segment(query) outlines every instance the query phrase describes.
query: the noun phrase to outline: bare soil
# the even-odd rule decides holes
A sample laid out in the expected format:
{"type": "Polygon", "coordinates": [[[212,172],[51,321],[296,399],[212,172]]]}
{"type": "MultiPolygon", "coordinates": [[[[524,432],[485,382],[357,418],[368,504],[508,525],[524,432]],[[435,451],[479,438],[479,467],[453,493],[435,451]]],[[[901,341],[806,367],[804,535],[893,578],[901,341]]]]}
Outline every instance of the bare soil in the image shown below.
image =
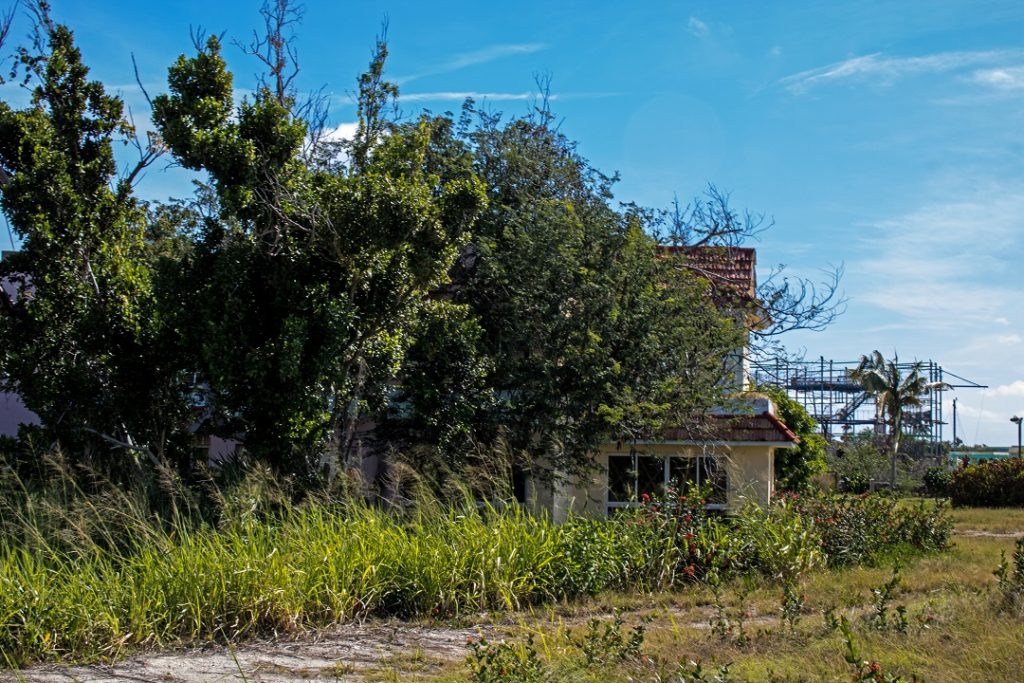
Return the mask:
{"type": "Polygon", "coordinates": [[[119,683],[148,681],[217,683],[240,681],[270,683],[293,683],[297,681],[363,681],[391,670],[407,673],[435,670],[447,663],[465,657],[467,640],[487,633],[487,628],[455,628],[418,626],[395,621],[371,624],[346,624],[297,640],[250,641],[237,648],[216,646],[139,654],[112,664],[67,667],[54,665],[39,666],[16,672],[0,671],[0,682],[26,681],[33,683],[119,683]]]}
{"type": "MultiPolygon", "coordinates": [[[[482,615],[481,624],[458,628],[441,625],[416,624],[399,620],[344,624],[299,638],[247,641],[235,648],[218,645],[140,653],[115,663],[78,666],[38,665],[19,671],[0,670],[0,683],[136,683],[140,682],[193,683],[294,683],[302,681],[342,681],[351,683],[387,679],[396,674],[404,678],[417,674],[428,675],[464,660],[468,652],[467,643],[481,637],[498,640],[530,617],[512,614],[497,623],[482,615]]],[[[689,608],[663,607],[646,611],[669,612],[677,625],[707,630],[715,613],[712,607],[703,606],[689,608]]],[[[612,612],[601,611],[548,616],[568,627],[578,628],[593,618],[612,619],[612,612]]],[[[746,614],[745,624],[754,627],[777,621],[777,615],[758,614],[753,609],[746,614]]],[[[639,620],[639,614],[624,614],[628,622],[639,620]]]]}
{"type": "Polygon", "coordinates": [[[994,532],[985,530],[965,529],[958,529],[954,531],[954,535],[973,537],[1004,538],[1024,538],[1024,531],[994,532]]]}

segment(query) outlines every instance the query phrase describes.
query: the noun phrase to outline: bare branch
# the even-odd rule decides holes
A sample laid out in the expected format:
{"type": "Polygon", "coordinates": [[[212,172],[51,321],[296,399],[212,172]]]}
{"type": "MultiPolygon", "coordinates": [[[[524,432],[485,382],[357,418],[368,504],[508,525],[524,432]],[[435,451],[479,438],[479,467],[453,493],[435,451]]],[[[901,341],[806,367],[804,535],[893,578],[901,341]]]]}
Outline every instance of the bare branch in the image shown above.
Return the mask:
{"type": "Polygon", "coordinates": [[[816,283],[809,279],[784,275],[785,267],[781,265],[773,268],[769,275],[758,287],[759,310],[757,315],[760,319],[752,334],[761,339],[777,336],[786,332],[797,330],[822,331],[846,310],[847,298],[839,289],[844,269],[841,264],[823,272],[823,281],[816,283]]]}
{"type": "Polygon", "coordinates": [[[0,15],[0,49],[5,44],[10,32],[19,2],[16,0],[9,8],[0,15]]]}
{"type": "Polygon", "coordinates": [[[151,109],[153,106],[153,102],[141,80],[137,63],[133,52],[131,54],[131,59],[136,83],[139,87],[151,109]]]}
{"type": "Polygon", "coordinates": [[[721,190],[713,184],[709,184],[704,193],[683,207],[677,196],[668,210],[662,212],[661,221],[667,225],[667,242],[674,246],[738,246],[747,240],[754,238],[774,225],[774,219],[745,210],[741,216],[729,206],[730,194],[721,190]]]}
{"type": "Polygon", "coordinates": [[[122,198],[127,197],[127,193],[131,190],[140,174],[166,152],[166,148],[161,137],[155,131],[147,131],[147,141],[144,146],[137,132],[132,111],[129,107],[128,116],[131,132],[131,136],[126,142],[132,145],[137,150],[139,157],[134,167],[124,176],[119,184],[122,198]]]}
{"type": "Polygon", "coordinates": [[[272,88],[267,85],[265,76],[260,76],[261,85],[271,90],[282,105],[286,105],[294,95],[294,81],[299,72],[298,55],[294,45],[295,37],[291,27],[301,22],[305,9],[300,5],[295,5],[289,0],[265,0],[259,12],[264,21],[264,31],[262,35],[254,30],[251,42],[246,46],[235,40],[235,45],[264,64],[273,82],[272,88]]]}

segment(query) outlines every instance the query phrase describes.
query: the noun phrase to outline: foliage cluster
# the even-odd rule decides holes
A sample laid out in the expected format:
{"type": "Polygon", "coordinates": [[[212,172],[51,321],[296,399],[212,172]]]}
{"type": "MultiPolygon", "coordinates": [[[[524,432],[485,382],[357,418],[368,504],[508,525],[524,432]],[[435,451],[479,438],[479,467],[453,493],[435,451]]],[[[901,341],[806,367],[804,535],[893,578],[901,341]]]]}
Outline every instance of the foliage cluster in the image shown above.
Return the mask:
{"type": "Polygon", "coordinates": [[[775,461],[776,482],[780,489],[799,492],[807,490],[815,476],[824,472],[827,468],[826,455],[827,441],[817,430],[817,424],[801,403],[791,398],[783,388],[774,386],[766,386],[759,389],[769,395],[778,408],[778,417],[799,437],[800,443],[794,448],[776,450],[775,461]]]}
{"type": "Polygon", "coordinates": [[[902,546],[928,551],[943,550],[949,546],[953,526],[946,513],[946,506],[941,503],[934,505],[922,501],[915,505],[907,505],[896,498],[881,494],[861,494],[856,496],[823,494],[818,496],[792,496],[794,509],[805,519],[812,520],[821,544],[821,549],[832,567],[878,561],[902,546]]]}
{"type": "Polygon", "coordinates": [[[941,466],[935,466],[927,469],[924,474],[922,481],[926,492],[931,495],[938,496],[947,496],[952,480],[952,473],[947,467],[941,466]]]}
{"type": "Polygon", "coordinates": [[[984,461],[958,468],[952,473],[948,487],[948,493],[954,506],[1013,507],[1024,507],[1024,459],[1016,458],[984,461]]]}
{"type": "Polygon", "coordinates": [[[829,451],[827,458],[829,468],[838,474],[841,490],[856,494],[868,492],[872,481],[885,479],[886,460],[876,445],[874,436],[869,433],[855,435],[841,442],[833,444],[829,451]]]}

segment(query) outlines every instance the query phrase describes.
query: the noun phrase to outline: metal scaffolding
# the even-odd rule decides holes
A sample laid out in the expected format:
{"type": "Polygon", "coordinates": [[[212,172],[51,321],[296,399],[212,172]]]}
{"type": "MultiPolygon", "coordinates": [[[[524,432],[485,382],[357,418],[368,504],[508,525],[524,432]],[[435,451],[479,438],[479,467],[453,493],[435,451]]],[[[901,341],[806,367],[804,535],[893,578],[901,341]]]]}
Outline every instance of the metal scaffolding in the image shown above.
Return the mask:
{"type": "MultiPolygon", "coordinates": [[[[866,392],[861,385],[850,377],[859,361],[834,361],[821,357],[815,361],[777,359],[767,363],[761,363],[752,371],[755,386],[772,385],[785,389],[787,395],[803,405],[818,424],[823,435],[830,440],[857,432],[859,428],[872,428],[878,436],[884,435],[887,427],[876,405],[874,397],[866,392]]],[[[929,444],[928,450],[935,456],[940,456],[943,437],[943,390],[923,394],[920,405],[904,411],[904,433],[929,444]]],[[[908,373],[917,365],[929,383],[945,383],[951,388],[984,388],[984,386],[948,371],[932,359],[913,363],[897,363],[902,373],[908,373]]]]}

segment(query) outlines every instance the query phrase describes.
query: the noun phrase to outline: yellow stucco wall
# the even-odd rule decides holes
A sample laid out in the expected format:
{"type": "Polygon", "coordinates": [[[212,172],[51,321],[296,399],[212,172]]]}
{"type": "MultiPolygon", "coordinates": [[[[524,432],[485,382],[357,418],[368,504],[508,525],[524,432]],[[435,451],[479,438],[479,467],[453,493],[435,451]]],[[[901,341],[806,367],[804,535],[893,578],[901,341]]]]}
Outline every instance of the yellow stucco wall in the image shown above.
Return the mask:
{"type": "MultiPolygon", "coordinates": [[[[712,455],[722,458],[725,463],[728,478],[727,491],[728,507],[734,509],[751,500],[763,506],[769,503],[774,492],[774,450],[778,445],[707,445],[699,446],[665,443],[636,446],[637,453],[661,457],[696,457],[702,455],[712,455]]],[[[607,468],[609,455],[630,455],[628,445],[606,444],[596,456],[596,461],[601,470],[581,480],[558,484],[553,487],[531,486],[531,497],[536,508],[546,510],[555,521],[563,521],[569,513],[597,517],[605,516],[607,506],[607,468]]]]}

